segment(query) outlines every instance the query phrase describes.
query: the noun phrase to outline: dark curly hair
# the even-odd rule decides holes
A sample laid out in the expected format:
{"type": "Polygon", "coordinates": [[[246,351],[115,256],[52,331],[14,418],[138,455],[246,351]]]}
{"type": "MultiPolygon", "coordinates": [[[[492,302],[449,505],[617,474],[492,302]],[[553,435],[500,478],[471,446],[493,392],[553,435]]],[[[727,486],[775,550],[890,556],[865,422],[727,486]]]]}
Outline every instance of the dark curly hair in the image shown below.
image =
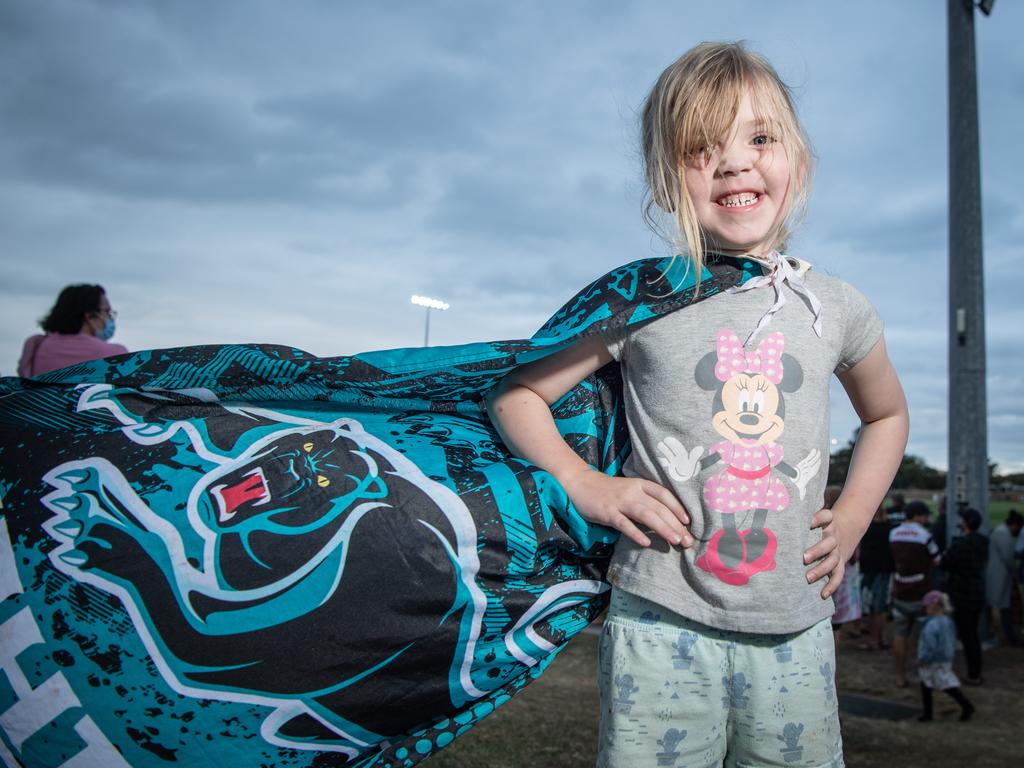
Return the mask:
{"type": "Polygon", "coordinates": [[[66,287],[62,290],[49,314],[39,322],[45,333],[75,334],[80,332],[87,315],[99,312],[101,299],[105,292],[102,286],[94,284],[74,284],[66,287]]]}

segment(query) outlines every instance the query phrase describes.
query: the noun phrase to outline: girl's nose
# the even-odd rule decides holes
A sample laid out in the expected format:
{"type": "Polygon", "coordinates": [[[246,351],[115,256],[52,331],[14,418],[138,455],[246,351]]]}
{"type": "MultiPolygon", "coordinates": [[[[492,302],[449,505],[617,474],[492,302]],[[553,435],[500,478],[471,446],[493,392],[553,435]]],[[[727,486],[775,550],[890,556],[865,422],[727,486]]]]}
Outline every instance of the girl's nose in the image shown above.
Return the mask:
{"type": "Polygon", "coordinates": [[[735,141],[724,147],[720,153],[717,172],[720,176],[734,176],[750,170],[753,166],[756,154],[751,148],[735,141]]]}

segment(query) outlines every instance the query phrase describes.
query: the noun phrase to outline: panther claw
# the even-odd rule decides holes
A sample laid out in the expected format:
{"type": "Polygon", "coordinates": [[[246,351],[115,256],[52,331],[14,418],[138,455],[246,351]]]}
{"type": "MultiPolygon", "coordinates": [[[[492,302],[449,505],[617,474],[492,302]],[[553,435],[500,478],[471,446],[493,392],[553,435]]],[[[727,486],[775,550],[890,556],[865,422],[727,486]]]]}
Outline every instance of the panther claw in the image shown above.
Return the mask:
{"type": "Polygon", "coordinates": [[[76,519],[69,518],[53,526],[53,530],[70,539],[75,539],[79,537],[84,530],[84,526],[82,522],[76,519]]]}
{"type": "Polygon", "coordinates": [[[74,567],[82,567],[88,560],[87,555],[81,551],[76,549],[73,549],[59,554],[58,557],[67,564],[74,567]]]}
{"type": "Polygon", "coordinates": [[[62,509],[69,512],[77,510],[81,505],[81,501],[79,495],[74,495],[55,499],[50,499],[49,503],[62,509]]]}
{"type": "Polygon", "coordinates": [[[74,470],[70,470],[57,476],[57,478],[66,482],[70,485],[77,485],[82,484],[90,478],[91,472],[87,469],[76,469],[74,470]]]}

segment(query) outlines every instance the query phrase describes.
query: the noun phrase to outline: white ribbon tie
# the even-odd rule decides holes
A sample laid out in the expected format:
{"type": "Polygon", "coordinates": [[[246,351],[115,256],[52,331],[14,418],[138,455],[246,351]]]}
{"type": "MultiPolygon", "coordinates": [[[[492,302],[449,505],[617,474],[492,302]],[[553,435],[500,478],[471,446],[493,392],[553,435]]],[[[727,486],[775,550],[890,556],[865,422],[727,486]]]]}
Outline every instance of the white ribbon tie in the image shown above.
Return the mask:
{"type": "MultiPolygon", "coordinates": [[[[770,323],[772,318],[787,302],[782,286],[787,283],[791,289],[806,299],[814,315],[813,328],[818,337],[822,337],[821,302],[804,283],[801,274],[796,271],[787,258],[776,251],[772,251],[765,256],[766,266],[770,267],[770,273],[751,278],[741,285],[734,286],[728,289],[726,293],[740,293],[771,285],[775,292],[775,302],[761,318],[756,327],[748,336],[744,342],[745,347],[770,323]]],[[[760,263],[765,263],[757,259],[752,259],[760,263]]]]}

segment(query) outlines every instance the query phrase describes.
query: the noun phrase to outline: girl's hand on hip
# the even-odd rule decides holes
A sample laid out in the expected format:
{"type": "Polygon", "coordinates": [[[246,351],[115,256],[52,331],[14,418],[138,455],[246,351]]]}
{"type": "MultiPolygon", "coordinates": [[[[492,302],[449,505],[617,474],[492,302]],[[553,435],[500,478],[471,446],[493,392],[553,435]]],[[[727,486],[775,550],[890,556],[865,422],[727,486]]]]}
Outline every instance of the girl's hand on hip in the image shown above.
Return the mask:
{"type": "Polygon", "coordinates": [[[595,470],[588,469],[561,480],[563,487],[581,515],[588,521],[616,529],[642,547],[651,546],[651,540],[637,525],[641,525],[660,536],[672,545],[692,546],[693,538],[686,526],[690,524],[690,517],[681,503],[668,489],[654,482],[639,478],[611,477],[595,470]]]}
{"type": "Polygon", "coordinates": [[[821,597],[826,600],[838,590],[845,573],[845,568],[854,552],[863,532],[856,530],[856,525],[847,515],[835,514],[830,509],[821,509],[813,516],[811,528],[822,528],[822,540],[807,550],[804,555],[804,563],[813,566],[808,570],[807,579],[809,583],[814,583],[827,576],[827,582],[821,591],[821,597]]]}

